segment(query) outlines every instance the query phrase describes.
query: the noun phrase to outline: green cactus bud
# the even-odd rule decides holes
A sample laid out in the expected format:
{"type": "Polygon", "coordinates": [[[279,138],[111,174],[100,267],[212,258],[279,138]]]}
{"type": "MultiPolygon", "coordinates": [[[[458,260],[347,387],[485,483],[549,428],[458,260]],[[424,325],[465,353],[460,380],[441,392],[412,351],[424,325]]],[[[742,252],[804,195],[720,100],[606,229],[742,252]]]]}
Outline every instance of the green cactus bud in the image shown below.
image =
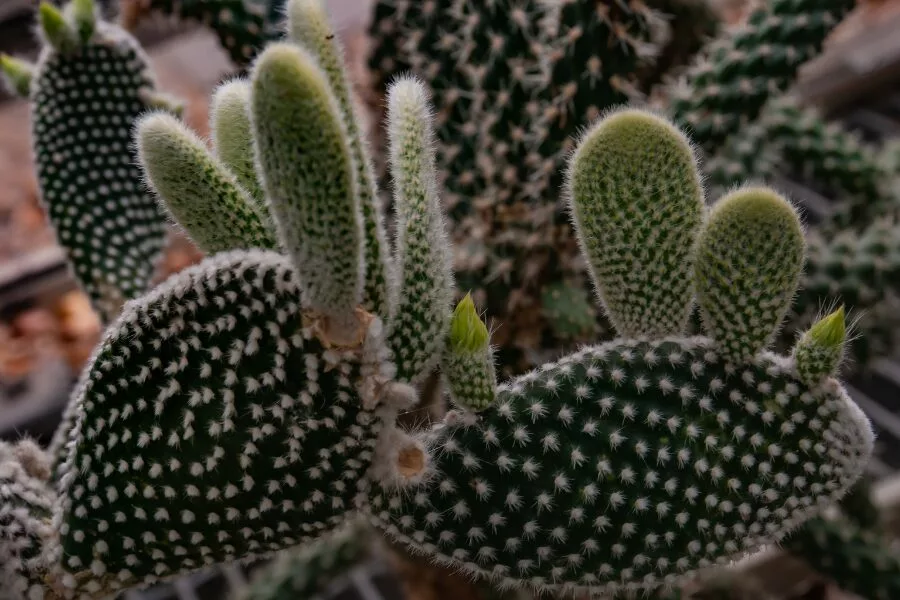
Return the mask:
{"type": "MultiPolygon", "coordinates": [[[[138,118],[147,112],[157,87],[146,57],[136,40],[116,26],[98,20],[93,36],[75,52],[59,52],[53,46],[44,48],[32,81],[32,136],[40,194],[50,222],[80,284],[104,321],[114,320],[124,302],[146,291],[167,238],[166,215],[146,188],[134,154],[132,133],[138,118]]],[[[52,7],[45,10],[49,16],[58,14],[52,7]]]]}
{"type": "Polygon", "coordinates": [[[803,232],[796,210],[786,199],[768,188],[742,188],[720,199],[713,207],[698,243],[695,271],[698,300],[706,331],[718,344],[720,350],[727,359],[740,363],[751,358],[770,344],[783,320],[796,291],[804,260],[805,245],[803,232]]]}
{"type": "Polygon", "coordinates": [[[61,11],[47,1],[42,1],[38,10],[38,15],[41,31],[48,44],[59,52],[66,53],[70,52],[76,48],[78,44],[78,36],[72,27],[67,21],[61,11]]]}
{"type": "Polygon", "coordinates": [[[441,355],[451,311],[453,287],[452,263],[443,220],[435,172],[434,137],[428,96],[422,84],[414,79],[401,79],[390,87],[388,101],[388,127],[391,171],[394,181],[395,210],[397,217],[397,272],[400,282],[396,287],[398,294],[391,320],[389,343],[394,352],[399,380],[417,383],[430,374],[441,355]]]}
{"type": "Polygon", "coordinates": [[[254,202],[254,207],[263,221],[271,223],[265,204],[265,195],[261,187],[256,169],[255,156],[250,118],[250,86],[248,80],[236,79],[219,86],[214,92],[210,105],[210,128],[216,155],[234,175],[242,188],[247,191],[254,202]]]}
{"type": "Polygon", "coordinates": [[[606,116],[585,135],[571,161],[568,189],[576,230],[583,253],[588,258],[591,274],[608,315],[619,334],[626,337],[652,336],[657,337],[682,333],[686,326],[692,299],[692,249],[703,220],[703,192],[694,155],[686,137],[665,120],[651,113],[631,109],[616,111],[606,116]]]}
{"type": "Polygon", "coordinates": [[[439,448],[418,486],[399,490],[375,488],[370,498],[371,522],[414,553],[423,552],[451,568],[510,587],[531,587],[551,592],[589,590],[596,595],[652,590],[701,568],[724,563],[783,537],[805,520],[830,508],[864,471],[874,441],[870,423],[835,380],[810,389],[797,379],[785,358],[764,352],[735,367],[718,354],[713,341],[705,338],[670,338],[652,341],[618,340],[583,350],[501,386],[496,402],[480,413],[451,411],[440,424],[422,435],[425,446],[439,448]]]}
{"type": "Polygon", "coordinates": [[[383,212],[376,188],[372,164],[366,143],[358,124],[360,120],[357,115],[343,63],[343,50],[336,34],[333,30],[321,0],[289,0],[287,4],[288,23],[287,28],[289,37],[306,48],[315,58],[327,76],[347,129],[352,157],[356,170],[357,192],[365,229],[365,281],[363,307],[385,319],[389,317],[389,276],[388,247],[383,212]]]}
{"type": "Polygon", "coordinates": [[[70,5],[71,17],[79,39],[83,43],[87,43],[93,35],[96,28],[97,18],[94,0],[72,0],[70,5]]]}
{"type": "Polygon", "coordinates": [[[162,113],[144,116],[135,128],[139,159],[151,187],[164,203],[174,218],[188,233],[202,250],[211,253],[234,249],[275,249],[278,242],[254,209],[253,201],[238,184],[234,176],[209,153],[204,143],[175,117],[162,113]]]}
{"type": "Polygon", "coordinates": [[[346,328],[356,328],[350,322],[362,298],[364,272],[363,251],[364,232],[349,141],[339,107],[330,89],[327,77],[305,50],[288,43],[277,43],[269,46],[255,63],[252,76],[252,122],[263,184],[281,244],[293,257],[304,291],[304,300],[308,307],[333,319],[334,334],[341,338],[346,328]]]}
{"type": "Polygon", "coordinates": [[[29,96],[31,83],[34,75],[34,67],[29,63],[6,54],[0,54],[0,79],[5,83],[7,88],[13,93],[26,98],[29,96]]]}
{"type": "Polygon", "coordinates": [[[444,352],[442,371],[449,390],[451,399],[458,407],[472,411],[481,411],[487,409],[497,398],[497,382],[493,354],[490,344],[490,337],[487,328],[478,315],[471,295],[467,294],[458,304],[454,311],[450,325],[448,345],[444,352]]]}
{"type": "Polygon", "coordinates": [[[53,578],[83,597],[95,597],[229,561],[264,555],[313,539],[354,515],[357,486],[368,486],[375,462],[384,478],[396,472],[389,456],[403,449],[403,434],[392,426],[399,408],[406,408],[415,396],[389,382],[390,366],[379,320],[367,321],[361,345],[351,349],[327,349],[301,316],[301,289],[289,259],[271,252],[255,250],[221,253],[174,276],[142,298],[131,303],[106,336],[86,370],[76,396],[78,418],[68,437],[68,455],[60,470],[60,498],[56,521],[60,537],[59,571],[53,578]]]}
{"type": "Polygon", "coordinates": [[[843,357],[846,334],[844,309],[842,305],[834,312],[818,321],[806,332],[801,336],[794,348],[793,353],[794,362],[799,376],[807,385],[813,386],[826,377],[836,375],[843,357]]]}

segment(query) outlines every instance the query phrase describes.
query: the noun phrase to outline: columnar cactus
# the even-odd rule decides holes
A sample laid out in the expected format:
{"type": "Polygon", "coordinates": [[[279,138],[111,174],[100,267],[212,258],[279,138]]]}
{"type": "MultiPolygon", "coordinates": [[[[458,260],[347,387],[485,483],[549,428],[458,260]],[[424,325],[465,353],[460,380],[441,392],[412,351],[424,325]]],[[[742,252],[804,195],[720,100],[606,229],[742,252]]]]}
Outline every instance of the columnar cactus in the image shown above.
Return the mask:
{"type": "Polygon", "coordinates": [[[98,19],[92,0],[69,3],[64,14],[46,2],[39,7],[40,31],[45,43],[39,61],[33,69],[5,58],[4,69],[19,91],[28,90],[33,116],[32,135],[41,197],[61,247],[65,249],[74,273],[103,319],[112,321],[124,302],[145,292],[166,239],[166,221],[153,198],[144,189],[131,145],[131,130],[138,116],[149,109],[172,104],[158,92],[145,56],[136,41],[120,29],[98,19]]]}
{"type": "Polygon", "coordinates": [[[879,162],[877,152],[838,124],[825,122],[815,109],[800,106],[796,100],[788,96],[774,99],[763,108],[758,119],[746,127],[713,157],[707,170],[710,182],[718,189],[726,189],[746,179],[765,180],[777,175],[801,179],[825,191],[839,203],[825,225],[830,231],[851,226],[858,230],[868,226],[875,218],[893,214],[900,202],[900,194],[895,188],[895,177],[879,162]]]}
{"type": "MultiPolygon", "coordinates": [[[[733,251],[750,244],[781,276],[758,273],[700,251],[687,258],[698,290],[741,274],[743,289],[767,289],[767,294],[736,297],[709,293],[704,301],[706,313],[748,315],[734,322],[717,321],[709,337],[687,337],[677,327],[691,307],[691,298],[659,298],[656,280],[627,279],[620,269],[620,281],[669,327],[657,336],[624,337],[571,354],[501,386],[493,403],[477,413],[462,405],[420,439],[434,454],[420,484],[401,489],[375,485],[370,498],[371,522],[412,551],[505,588],[529,586],[546,591],[585,591],[593,595],[667,587],[689,572],[726,561],[784,535],[840,497],[858,477],[871,450],[872,434],[865,418],[832,375],[823,371],[813,384],[803,383],[794,360],[764,350],[796,285],[796,273],[802,263],[802,237],[795,236],[787,252],[772,232],[800,230],[796,213],[775,193],[753,190],[722,199],[728,220],[686,208],[679,194],[655,196],[658,188],[645,182],[661,180],[675,162],[646,160],[630,167],[648,172],[602,194],[592,193],[618,177],[638,138],[651,147],[681,146],[679,155],[690,157],[671,189],[698,177],[690,145],[668,124],[649,114],[625,110],[608,115],[583,138],[571,164],[569,195],[581,238],[591,237],[599,222],[618,217],[624,230],[663,232],[672,214],[685,215],[679,230],[684,237],[719,239],[723,227],[746,226],[733,251]],[[769,335],[744,328],[746,322],[767,324],[769,335]]],[[[641,272],[666,274],[669,257],[662,253],[640,254],[648,242],[639,237],[609,240],[608,255],[644,257],[641,272]]],[[[609,302],[604,305],[612,321],[630,324],[632,307],[609,302]]],[[[604,239],[582,239],[583,247],[599,257],[604,239]]]]}
{"type": "Polygon", "coordinates": [[[729,137],[737,133],[740,128],[755,119],[766,102],[772,95],[785,91],[793,81],[800,66],[818,54],[828,34],[855,5],[855,0],[773,0],[753,9],[743,23],[704,47],[687,70],[668,90],[667,99],[670,114],[676,123],[691,130],[693,140],[708,152],[712,152],[729,137]]]}

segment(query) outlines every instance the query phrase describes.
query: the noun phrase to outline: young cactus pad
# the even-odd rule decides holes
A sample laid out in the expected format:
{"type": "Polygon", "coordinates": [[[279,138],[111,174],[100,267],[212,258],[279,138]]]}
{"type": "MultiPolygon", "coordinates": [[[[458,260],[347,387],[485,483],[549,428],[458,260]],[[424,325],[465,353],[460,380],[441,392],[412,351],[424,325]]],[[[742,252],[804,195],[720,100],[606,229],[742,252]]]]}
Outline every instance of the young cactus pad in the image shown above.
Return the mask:
{"type": "Polygon", "coordinates": [[[41,23],[47,44],[36,67],[31,87],[33,118],[32,132],[39,187],[52,225],[76,275],[101,316],[110,321],[126,301],[146,291],[166,239],[166,221],[154,198],[145,190],[132,148],[131,131],[139,116],[159,102],[145,56],[134,39],[116,27],[96,19],[92,2],[80,1],[69,6],[65,16],[48,4],[41,5],[41,23]]]}
{"type": "Polygon", "coordinates": [[[687,138],[666,120],[650,113],[628,109],[610,113],[588,132],[571,161],[568,192],[580,245],[589,262],[591,274],[612,323],[620,334],[627,336],[661,336],[682,332],[687,321],[693,288],[690,275],[693,241],[699,232],[703,216],[703,192],[694,156],[687,138]]]}
{"type": "MultiPolygon", "coordinates": [[[[646,236],[649,247],[663,237],[650,224],[675,227],[659,215],[683,215],[682,228],[668,233],[684,242],[684,265],[693,264],[695,244],[717,226],[714,218],[704,223],[692,190],[697,176],[687,146],[679,146],[683,160],[648,160],[630,188],[624,174],[639,171],[634,164],[614,173],[609,164],[632,153],[635,139],[658,146],[677,138],[672,127],[638,113],[619,112],[606,117],[584,140],[571,161],[573,205],[587,207],[578,218],[583,247],[591,260],[605,262],[651,322],[672,332],[654,337],[624,337],[582,350],[501,386],[493,403],[477,413],[463,401],[420,440],[434,454],[420,484],[402,490],[377,485],[370,493],[371,522],[412,551],[505,588],[532,587],[550,592],[581,591],[596,595],[653,590],[707,566],[725,563],[782,537],[841,497],[862,473],[873,446],[870,424],[836,379],[825,373],[812,387],[802,382],[792,359],[767,352],[762,344],[740,362],[723,355],[717,334],[737,335],[741,332],[714,330],[711,337],[685,337],[676,325],[691,308],[692,270],[682,267],[676,291],[655,289],[667,258],[603,229],[613,221],[646,236]],[[640,190],[669,190],[649,202],[640,190]]],[[[705,307],[726,313],[755,308],[765,322],[782,307],[716,296],[705,307]]],[[[793,265],[780,249],[781,240],[768,238],[754,247],[760,257],[793,265]]],[[[629,315],[627,330],[639,332],[640,318],[619,288],[619,315],[629,315]]],[[[770,284],[769,271],[747,272],[742,285],[751,291],[770,284]]],[[[732,276],[729,264],[711,263],[703,271],[712,282],[732,276]]],[[[733,227],[756,225],[753,214],[735,213],[733,227]]],[[[448,369],[447,378],[468,377],[448,369]]]]}

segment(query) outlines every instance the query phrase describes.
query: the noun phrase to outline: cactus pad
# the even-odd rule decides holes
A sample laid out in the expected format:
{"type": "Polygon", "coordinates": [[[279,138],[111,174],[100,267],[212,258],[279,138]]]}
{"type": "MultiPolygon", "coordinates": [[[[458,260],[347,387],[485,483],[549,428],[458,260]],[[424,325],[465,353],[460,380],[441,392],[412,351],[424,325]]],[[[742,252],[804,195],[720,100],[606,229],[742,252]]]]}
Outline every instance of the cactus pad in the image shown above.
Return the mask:
{"type": "Polygon", "coordinates": [[[259,251],[220,254],[174,277],[127,309],[108,333],[79,391],[76,424],[71,431],[68,460],[62,468],[60,526],[66,585],[87,593],[124,588],[219,562],[270,553],[312,537],[342,521],[353,509],[357,484],[370,465],[382,422],[374,410],[385,378],[384,348],[379,341],[380,322],[372,320],[361,348],[326,351],[305,322],[298,301],[300,291],[289,260],[276,254],[259,251]]]}
{"type": "Polygon", "coordinates": [[[131,132],[137,118],[151,106],[154,82],[145,58],[136,41],[126,33],[106,23],[98,22],[91,38],[69,53],[49,46],[44,49],[32,82],[33,138],[40,192],[51,222],[77,276],[98,311],[106,320],[112,319],[125,301],[145,292],[166,239],[166,221],[151,194],[144,189],[132,149],[131,132]]]}
{"type": "Polygon", "coordinates": [[[733,558],[785,533],[845,492],[862,471],[871,450],[872,433],[864,416],[833,379],[815,388],[805,387],[784,359],[767,353],[736,367],[726,363],[708,338],[674,338],[648,342],[616,341],[582,351],[504,385],[495,404],[480,414],[451,412],[426,441],[436,452],[430,480],[420,488],[396,493],[377,488],[371,497],[372,522],[409,547],[466,572],[515,585],[525,583],[540,588],[584,588],[596,592],[650,588],[680,573],[733,558]]]}

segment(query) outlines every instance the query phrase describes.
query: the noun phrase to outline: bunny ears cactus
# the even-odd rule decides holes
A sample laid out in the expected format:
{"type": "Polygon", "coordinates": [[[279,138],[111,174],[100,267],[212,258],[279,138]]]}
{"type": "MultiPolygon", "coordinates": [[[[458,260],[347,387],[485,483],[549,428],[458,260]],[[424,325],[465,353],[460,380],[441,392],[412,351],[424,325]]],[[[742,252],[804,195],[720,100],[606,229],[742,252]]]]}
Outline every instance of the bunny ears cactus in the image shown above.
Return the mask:
{"type": "Polygon", "coordinates": [[[153,198],[142,186],[140,170],[133,157],[131,136],[134,123],[146,110],[164,107],[177,113],[178,108],[156,90],[154,78],[139,44],[124,31],[97,18],[93,0],[75,0],[62,11],[47,3],[40,4],[38,16],[44,47],[36,66],[8,57],[0,58],[0,66],[11,88],[30,99],[33,116],[32,134],[40,193],[52,225],[77,278],[102,318],[108,322],[115,318],[123,303],[147,291],[165,241],[167,223],[153,198]]]}
{"type": "MultiPolygon", "coordinates": [[[[648,590],[780,538],[847,490],[863,469],[873,441],[869,424],[834,377],[845,337],[840,318],[828,320],[801,340],[794,360],[764,350],[793,292],[802,246],[796,214],[785,200],[769,191],[739,190],[706,215],[693,152],[681,132],[652,114],[626,110],[610,114],[586,135],[572,161],[568,190],[580,238],[606,309],[624,337],[583,350],[498,387],[488,331],[468,296],[451,314],[452,276],[435,175],[432,112],[422,84],[407,78],[393,84],[387,108],[397,234],[394,256],[389,254],[359,126],[355,124],[337,45],[318,1],[291,0],[288,41],[272,44],[259,55],[247,81],[230,82],[215,95],[213,153],[169,113],[143,116],[135,130],[145,178],[173,217],[214,255],[126,305],[105,335],[76,391],[61,464],[55,465],[50,531],[40,514],[40,559],[23,561],[20,582],[43,581],[60,597],[87,599],[168,578],[215,563],[264,556],[329,534],[358,514],[411,549],[503,586],[607,592],[648,590]],[[416,385],[439,364],[456,407],[436,428],[411,435],[397,427],[397,414],[416,400],[416,385]],[[710,337],[685,337],[683,331],[695,295],[709,323],[710,337]],[[768,264],[761,270],[727,243],[731,234],[768,264]]],[[[0,551],[6,536],[22,542],[22,529],[0,522],[0,551]]]]}
{"type": "MultiPolygon", "coordinates": [[[[731,560],[783,536],[844,494],[864,469],[873,441],[870,425],[834,377],[840,362],[821,355],[824,348],[840,350],[846,338],[840,313],[827,318],[799,342],[795,361],[764,350],[792,298],[803,256],[803,241],[796,212],[787,201],[769,190],[739,189],[704,214],[696,160],[687,139],[667,121],[644,111],[622,110],[609,113],[583,137],[570,163],[568,191],[578,235],[605,309],[624,337],[585,349],[500,386],[491,405],[461,403],[421,439],[434,455],[420,485],[401,490],[373,488],[370,499],[371,522],[411,550],[501,586],[607,594],[648,591],[673,584],[682,574],[731,560]],[[684,332],[696,293],[711,337],[687,337],[684,332]]],[[[445,369],[453,393],[469,382],[458,369],[445,369]]]]}

